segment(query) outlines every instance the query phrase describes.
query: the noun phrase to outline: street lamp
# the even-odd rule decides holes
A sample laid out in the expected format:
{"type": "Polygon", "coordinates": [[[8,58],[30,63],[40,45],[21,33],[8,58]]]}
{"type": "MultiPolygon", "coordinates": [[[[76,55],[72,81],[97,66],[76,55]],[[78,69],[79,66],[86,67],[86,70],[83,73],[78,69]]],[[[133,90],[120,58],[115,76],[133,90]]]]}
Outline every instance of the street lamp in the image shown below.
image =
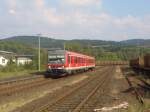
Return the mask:
{"type": "Polygon", "coordinates": [[[40,44],[41,39],[40,41],[41,34],[38,34],[38,41],[39,45],[38,54],[38,69],[39,73],[41,69],[40,68],[40,62],[41,64],[40,55],[40,50],[41,44],[40,46],[41,42],[40,44]]]}

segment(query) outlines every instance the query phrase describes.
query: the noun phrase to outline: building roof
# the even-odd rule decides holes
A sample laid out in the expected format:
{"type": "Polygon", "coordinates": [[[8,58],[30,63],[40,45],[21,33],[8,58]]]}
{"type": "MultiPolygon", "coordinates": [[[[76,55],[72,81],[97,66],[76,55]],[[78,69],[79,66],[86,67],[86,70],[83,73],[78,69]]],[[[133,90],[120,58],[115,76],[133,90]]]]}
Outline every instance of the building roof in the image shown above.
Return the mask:
{"type": "Polygon", "coordinates": [[[4,57],[5,58],[9,59],[13,57],[15,54],[16,53],[6,51],[0,50],[0,55],[4,57]]]}
{"type": "Polygon", "coordinates": [[[0,50],[0,53],[7,54],[14,54],[16,53],[6,51],[0,50]]]}
{"type": "Polygon", "coordinates": [[[15,55],[16,58],[20,57],[31,58],[35,56],[33,55],[15,55]]]}

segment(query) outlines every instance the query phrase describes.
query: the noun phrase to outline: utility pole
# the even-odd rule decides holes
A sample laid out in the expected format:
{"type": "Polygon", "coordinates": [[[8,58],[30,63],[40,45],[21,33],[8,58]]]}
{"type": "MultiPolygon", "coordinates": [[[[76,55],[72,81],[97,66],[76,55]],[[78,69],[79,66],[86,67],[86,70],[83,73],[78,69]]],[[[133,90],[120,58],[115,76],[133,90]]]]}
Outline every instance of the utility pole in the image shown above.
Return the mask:
{"type": "Polygon", "coordinates": [[[41,34],[38,34],[38,41],[39,45],[38,56],[38,71],[40,72],[41,71],[41,67],[40,66],[41,63],[40,56],[41,58],[40,53],[41,42],[40,44],[41,39],[40,41],[41,34]]]}
{"type": "Polygon", "coordinates": [[[66,49],[66,45],[64,41],[64,52],[66,49]]]}

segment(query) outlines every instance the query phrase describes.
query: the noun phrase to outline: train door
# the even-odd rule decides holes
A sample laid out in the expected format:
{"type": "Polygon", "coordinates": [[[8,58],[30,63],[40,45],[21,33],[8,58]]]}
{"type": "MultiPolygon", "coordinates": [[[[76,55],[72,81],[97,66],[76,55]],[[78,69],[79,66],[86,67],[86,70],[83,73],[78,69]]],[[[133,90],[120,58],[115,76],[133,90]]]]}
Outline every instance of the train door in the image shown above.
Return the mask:
{"type": "Polygon", "coordinates": [[[74,56],[71,56],[71,67],[74,67],[74,56]]]}
{"type": "Polygon", "coordinates": [[[68,62],[67,64],[69,68],[70,66],[71,68],[71,56],[68,54],[67,58],[68,62]]]}

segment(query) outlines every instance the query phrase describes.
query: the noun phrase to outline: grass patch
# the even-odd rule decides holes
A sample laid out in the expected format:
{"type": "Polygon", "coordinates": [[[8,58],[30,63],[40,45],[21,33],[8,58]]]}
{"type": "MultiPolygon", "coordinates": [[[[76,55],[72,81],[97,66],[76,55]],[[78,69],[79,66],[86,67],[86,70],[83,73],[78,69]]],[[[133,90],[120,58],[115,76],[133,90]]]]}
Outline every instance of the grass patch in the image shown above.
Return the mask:
{"type": "Polygon", "coordinates": [[[92,72],[91,73],[89,72],[86,73],[85,71],[85,74],[90,77],[95,77],[96,74],[92,72]]]}
{"type": "Polygon", "coordinates": [[[150,99],[144,99],[145,105],[144,110],[146,110],[150,109],[150,99]]]}
{"type": "MultiPolygon", "coordinates": [[[[19,66],[15,63],[11,62],[5,67],[1,67],[0,70],[0,79],[10,78],[14,77],[25,76],[31,75],[37,73],[38,73],[37,67],[38,68],[35,64],[31,63],[32,64],[19,65],[19,66]]],[[[45,66],[41,66],[41,72],[44,72],[45,70],[45,66]]]]}
{"type": "Polygon", "coordinates": [[[31,75],[33,73],[38,72],[35,70],[22,70],[24,71],[20,71],[6,72],[0,72],[0,79],[11,78],[12,77],[25,76],[31,75]]]}

